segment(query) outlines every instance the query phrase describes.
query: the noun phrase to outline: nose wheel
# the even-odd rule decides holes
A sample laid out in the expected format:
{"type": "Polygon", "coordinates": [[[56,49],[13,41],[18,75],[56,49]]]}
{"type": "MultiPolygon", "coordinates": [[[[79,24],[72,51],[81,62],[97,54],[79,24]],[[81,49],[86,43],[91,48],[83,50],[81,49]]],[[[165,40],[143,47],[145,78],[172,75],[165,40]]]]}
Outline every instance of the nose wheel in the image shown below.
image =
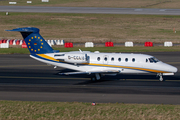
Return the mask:
{"type": "Polygon", "coordinates": [[[161,82],[164,81],[162,75],[162,73],[158,73],[157,76],[159,76],[159,79],[161,82]]]}

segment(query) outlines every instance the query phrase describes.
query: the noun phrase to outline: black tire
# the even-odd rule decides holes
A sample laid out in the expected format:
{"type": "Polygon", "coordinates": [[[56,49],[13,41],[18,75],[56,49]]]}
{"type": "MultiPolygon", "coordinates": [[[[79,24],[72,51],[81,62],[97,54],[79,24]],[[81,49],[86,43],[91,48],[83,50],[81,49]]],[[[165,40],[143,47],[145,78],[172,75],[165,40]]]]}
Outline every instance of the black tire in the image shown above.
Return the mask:
{"type": "Polygon", "coordinates": [[[97,81],[96,77],[95,76],[93,77],[91,77],[91,81],[94,81],[92,82],[97,81]]]}

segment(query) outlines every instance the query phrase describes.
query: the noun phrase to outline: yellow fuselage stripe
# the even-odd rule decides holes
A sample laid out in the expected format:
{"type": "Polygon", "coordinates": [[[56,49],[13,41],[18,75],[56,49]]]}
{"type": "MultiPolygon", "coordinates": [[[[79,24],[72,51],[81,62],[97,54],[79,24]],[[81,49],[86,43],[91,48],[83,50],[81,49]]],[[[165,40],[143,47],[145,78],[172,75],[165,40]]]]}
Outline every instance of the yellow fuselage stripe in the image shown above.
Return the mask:
{"type": "Polygon", "coordinates": [[[169,73],[169,72],[157,70],[150,69],[142,68],[131,67],[125,66],[109,65],[100,64],[88,63],[84,63],[88,65],[100,66],[113,67],[121,68],[134,69],[139,70],[152,72],[159,73],[169,73]]]}
{"type": "Polygon", "coordinates": [[[44,54],[36,54],[39,56],[43,58],[44,58],[55,61],[60,61],[56,59],[55,59],[52,57],[48,56],[44,54]]]}

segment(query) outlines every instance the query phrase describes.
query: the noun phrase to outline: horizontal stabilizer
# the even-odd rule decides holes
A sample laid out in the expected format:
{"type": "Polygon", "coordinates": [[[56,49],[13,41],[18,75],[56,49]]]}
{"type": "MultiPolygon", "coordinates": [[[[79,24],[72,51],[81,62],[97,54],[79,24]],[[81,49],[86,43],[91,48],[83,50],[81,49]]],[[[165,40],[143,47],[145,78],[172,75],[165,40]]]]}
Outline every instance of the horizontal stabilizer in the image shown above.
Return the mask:
{"type": "Polygon", "coordinates": [[[5,30],[8,31],[21,32],[35,32],[39,33],[39,29],[38,28],[30,27],[25,27],[23,28],[18,28],[10,30],[5,30]]]}

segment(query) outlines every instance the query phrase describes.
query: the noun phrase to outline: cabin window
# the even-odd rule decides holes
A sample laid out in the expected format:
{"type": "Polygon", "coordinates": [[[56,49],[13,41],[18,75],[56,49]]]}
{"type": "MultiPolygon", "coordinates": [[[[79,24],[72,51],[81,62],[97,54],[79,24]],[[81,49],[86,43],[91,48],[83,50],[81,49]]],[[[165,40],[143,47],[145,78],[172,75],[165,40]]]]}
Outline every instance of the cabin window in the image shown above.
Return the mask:
{"type": "Polygon", "coordinates": [[[125,58],[125,61],[128,62],[128,58],[125,58]]]}
{"type": "Polygon", "coordinates": [[[98,57],[97,60],[100,61],[100,57],[98,57]]]}
{"type": "Polygon", "coordinates": [[[135,62],[135,58],[132,58],[132,62],[135,62]]]}
{"type": "Polygon", "coordinates": [[[148,62],[148,59],[146,59],[146,62],[148,62]]]}
{"type": "Polygon", "coordinates": [[[105,57],[104,60],[107,61],[107,57],[105,57]]]}
{"type": "Polygon", "coordinates": [[[113,58],[112,56],[111,61],[114,61],[114,57],[113,58]]]}
{"type": "Polygon", "coordinates": [[[118,58],[118,61],[121,62],[121,58],[118,58]]]}

